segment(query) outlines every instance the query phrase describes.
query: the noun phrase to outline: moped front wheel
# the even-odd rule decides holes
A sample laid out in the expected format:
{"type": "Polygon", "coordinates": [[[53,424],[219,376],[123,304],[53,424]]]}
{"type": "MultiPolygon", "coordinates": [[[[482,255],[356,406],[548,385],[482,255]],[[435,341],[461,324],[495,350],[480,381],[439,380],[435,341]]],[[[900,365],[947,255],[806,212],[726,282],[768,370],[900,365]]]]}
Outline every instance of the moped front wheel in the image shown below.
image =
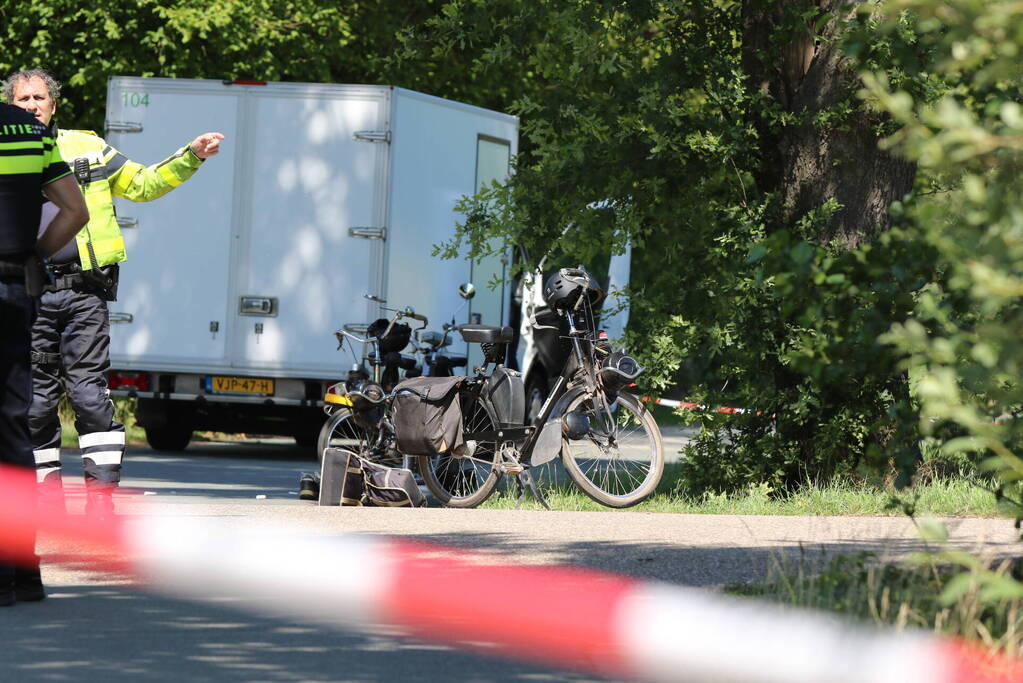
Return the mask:
{"type": "Polygon", "coordinates": [[[588,420],[588,430],[578,438],[564,440],[562,456],[566,471],[574,482],[590,497],[603,505],[614,508],[625,508],[638,504],[654,493],[663,473],[664,459],[661,433],[650,411],[634,396],[621,392],[607,408],[603,408],[604,401],[589,394],[582,394],[571,401],[565,413],[578,412],[588,420]]]}
{"type": "Polygon", "coordinates": [[[374,432],[372,426],[361,420],[350,408],[340,407],[333,412],[322,427],[317,442],[317,457],[322,467],[324,448],[341,448],[350,450],[362,456],[366,453],[374,432]]]}
{"type": "Polygon", "coordinates": [[[425,485],[437,502],[446,507],[465,508],[477,507],[489,498],[496,489],[501,473],[496,466],[498,444],[492,439],[498,428],[497,421],[488,407],[479,396],[468,392],[461,395],[461,406],[463,418],[463,434],[467,447],[467,453],[457,456],[448,453],[419,457],[419,469],[425,485]]]}

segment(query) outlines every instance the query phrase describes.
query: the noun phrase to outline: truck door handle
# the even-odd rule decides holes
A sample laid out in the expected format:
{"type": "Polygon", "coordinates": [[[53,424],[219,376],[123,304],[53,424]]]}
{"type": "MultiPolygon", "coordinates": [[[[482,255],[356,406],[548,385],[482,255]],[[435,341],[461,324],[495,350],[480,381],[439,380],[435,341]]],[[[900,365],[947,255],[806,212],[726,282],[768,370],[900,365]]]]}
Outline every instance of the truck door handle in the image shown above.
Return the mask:
{"type": "Polygon", "coordinates": [[[105,125],[106,132],[139,133],[143,132],[143,126],[141,123],[125,121],[107,121],[105,125]]]}
{"type": "Polygon", "coordinates": [[[386,228],[382,227],[353,227],[348,230],[350,237],[363,238],[373,240],[386,240],[386,228]]]}
{"type": "Polygon", "coordinates": [[[276,297],[242,296],[240,300],[239,313],[243,315],[264,316],[273,317],[277,315],[278,307],[278,301],[276,297]]]}

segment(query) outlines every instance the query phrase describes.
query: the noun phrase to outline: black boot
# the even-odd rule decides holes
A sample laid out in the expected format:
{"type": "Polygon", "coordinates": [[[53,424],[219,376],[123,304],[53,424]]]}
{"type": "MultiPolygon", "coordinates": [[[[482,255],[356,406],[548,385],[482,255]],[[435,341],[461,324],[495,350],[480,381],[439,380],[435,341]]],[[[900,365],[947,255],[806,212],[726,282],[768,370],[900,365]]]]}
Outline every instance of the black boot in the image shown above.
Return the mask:
{"type": "Polygon", "coordinates": [[[66,509],[65,496],[63,488],[61,474],[59,469],[48,474],[40,485],[38,503],[40,511],[44,513],[65,515],[66,509]]]}
{"type": "Polygon", "coordinates": [[[113,517],[115,513],[113,498],[113,491],[117,488],[115,484],[105,483],[96,483],[87,481],[86,490],[87,495],[86,499],[85,514],[88,516],[100,521],[109,519],[113,517]]]}
{"type": "Polygon", "coordinates": [[[46,593],[42,583],[39,569],[37,565],[34,569],[16,569],[13,581],[13,591],[18,602],[27,602],[40,601],[46,598],[46,593]]]}
{"type": "Polygon", "coordinates": [[[0,565],[0,607],[4,607],[14,605],[16,601],[16,596],[14,588],[14,574],[10,567],[0,565]]]}

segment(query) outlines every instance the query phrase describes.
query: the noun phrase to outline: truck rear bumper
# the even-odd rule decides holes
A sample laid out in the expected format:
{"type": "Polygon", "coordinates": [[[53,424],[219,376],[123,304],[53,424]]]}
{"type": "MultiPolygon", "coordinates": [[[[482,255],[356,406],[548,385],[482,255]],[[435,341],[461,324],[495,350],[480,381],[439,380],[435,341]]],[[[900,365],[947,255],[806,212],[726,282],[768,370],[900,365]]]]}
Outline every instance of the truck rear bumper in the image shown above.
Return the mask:
{"type": "Polygon", "coordinates": [[[327,387],[334,382],[321,379],[294,377],[250,377],[236,373],[238,381],[229,384],[240,384],[253,391],[216,391],[217,386],[211,379],[222,377],[218,374],[161,372],[157,370],[125,370],[114,367],[108,374],[108,385],[112,396],[202,404],[202,403],[310,407],[319,407],[325,405],[323,400],[327,387]],[[257,380],[257,384],[245,380],[257,380]],[[264,390],[268,393],[254,393],[264,390]]]}
{"type": "Polygon", "coordinates": [[[169,392],[139,391],[133,387],[129,389],[110,389],[110,396],[118,397],[169,400],[202,403],[223,403],[317,407],[325,405],[323,399],[301,399],[281,397],[225,395],[217,394],[196,394],[169,392]]]}

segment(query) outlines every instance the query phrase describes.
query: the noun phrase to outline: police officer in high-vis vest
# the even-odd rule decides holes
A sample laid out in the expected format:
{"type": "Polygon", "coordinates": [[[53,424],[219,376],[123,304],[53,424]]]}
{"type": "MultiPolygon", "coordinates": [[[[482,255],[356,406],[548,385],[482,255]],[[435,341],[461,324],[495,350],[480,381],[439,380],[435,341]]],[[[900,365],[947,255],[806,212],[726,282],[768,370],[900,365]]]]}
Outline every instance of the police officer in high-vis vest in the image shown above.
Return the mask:
{"type": "Polygon", "coordinates": [[[205,159],[218,153],[222,133],[204,133],[158,164],[147,167],[130,160],[91,131],[59,130],[52,122],[57,106],[60,85],[45,71],[37,69],[12,74],[3,86],[6,100],[34,115],[38,121],[52,128],[61,154],[79,182],[90,212],[89,224],[77,234],[74,244],[54,255],[55,283],[42,295],[40,311],[33,329],[33,398],[30,421],[38,479],[56,485],[60,478],[58,400],[65,391],[74,410],[87,487],[87,513],[105,516],[113,512],[112,493],[119,481],[125,444],[124,426],[115,420],[104,373],[109,369],[109,328],[107,302],[115,299],[119,264],[127,257],[111,199],[115,196],[134,201],[151,201],[171,191],[193,175],[205,159]]]}
{"type": "MultiPolygon", "coordinates": [[[[30,360],[32,322],[35,306],[32,298],[38,295],[43,282],[43,273],[39,266],[40,257],[44,260],[71,240],[89,218],[85,202],[66,165],[60,157],[51,135],[42,124],[20,109],[0,103],[0,465],[30,468],[34,465],[28,425],[28,414],[32,391],[30,360]],[[36,241],[43,193],[59,208],[55,217],[42,237],[36,241]]],[[[0,608],[21,601],[36,601],[45,598],[37,557],[34,553],[34,538],[21,538],[22,547],[12,547],[11,541],[0,545],[0,608]],[[16,569],[8,563],[15,558],[22,565],[16,569]]],[[[36,511],[22,508],[19,513],[30,520],[36,511]]]]}

